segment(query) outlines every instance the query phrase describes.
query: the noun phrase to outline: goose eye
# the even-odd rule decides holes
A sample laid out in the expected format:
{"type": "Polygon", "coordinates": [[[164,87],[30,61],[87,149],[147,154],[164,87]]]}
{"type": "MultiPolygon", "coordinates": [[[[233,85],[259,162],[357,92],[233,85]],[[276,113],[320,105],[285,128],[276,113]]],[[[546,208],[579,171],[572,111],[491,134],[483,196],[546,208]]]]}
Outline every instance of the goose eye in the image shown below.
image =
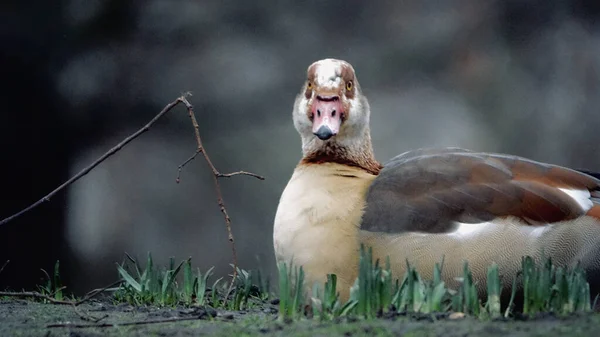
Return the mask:
{"type": "Polygon", "coordinates": [[[353,82],[352,81],[348,81],[346,84],[346,88],[348,91],[352,90],[353,86],[353,82]]]}

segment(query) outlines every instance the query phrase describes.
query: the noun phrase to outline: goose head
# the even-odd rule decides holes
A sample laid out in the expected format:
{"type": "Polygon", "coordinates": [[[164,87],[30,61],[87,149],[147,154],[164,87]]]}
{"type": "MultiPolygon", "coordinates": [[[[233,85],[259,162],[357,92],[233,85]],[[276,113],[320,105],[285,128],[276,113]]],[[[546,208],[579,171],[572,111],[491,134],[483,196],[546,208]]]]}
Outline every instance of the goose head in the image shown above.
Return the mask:
{"type": "Polygon", "coordinates": [[[369,129],[370,109],[368,101],[362,91],[353,66],[349,63],[343,60],[327,58],[314,62],[308,67],[305,80],[294,102],[293,117],[294,125],[302,140],[302,148],[305,157],[327,149],[341,149],[347,152],[360,151],[372,152],[369,129]]]}

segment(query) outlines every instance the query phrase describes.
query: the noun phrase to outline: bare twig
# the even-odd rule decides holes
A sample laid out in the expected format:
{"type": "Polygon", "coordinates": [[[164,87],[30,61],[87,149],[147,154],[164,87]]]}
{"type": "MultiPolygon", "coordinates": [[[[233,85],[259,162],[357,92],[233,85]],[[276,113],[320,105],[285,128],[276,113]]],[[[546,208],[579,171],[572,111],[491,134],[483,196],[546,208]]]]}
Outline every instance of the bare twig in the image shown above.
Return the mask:
{"type": "Polygon", "coordinates": [[[109,317],[108,313],[100,317],[96,317],[87,313],[86,313],[79,311],[77,307],[73,307],[75,312],[82,320],[91,322],[96,323],[97,323],[109,317]]]}
{"type": "Polygon", "coordinates": [[[238,172],[234,172],[225,174],[217,172],[217,177],[220,178],[227,178],[232,177],[238,175],[246,175],[254,177],[261,180],[264,180],[265,178],[261,176],[250,172],[242,171],[236,171],[238,172]]]}
{"type": "Polygon", "coordinates": [[[164,319],[147,320],[141,321],[136,321],[117,323],[86,324],[60,323],[46,325],[46,328],[60,328],[64,327],[73,328],[94,328],[111,327],[124,326],[141,325],[154,324],[174,322],[194,320],[199,320],[203,316],[194,316],[192,317],[175,317],[164,319]]]}
{"type": "Polygon", "coordinates": [[[85,295],[83,299],[77,302],[78,303],[77,305],[81,304],[110,289],[124,282],[124,280],[118,280],[104,287],[92,290],[85,295]]]}
{"type": "Polygon", "coordinates": [[[179,183],[180,181],[181,172],[184,166],[185,166],[190,162],[196,158],[196,157],[200,152],[198,149],[197,151],[180,165],[179,164],[177,177],[176,179],[176,183],[179,183]]]}
{"type": "MultiPolygon", "coordinates": [[[[217,177],[218,178],[227,178],[232,177],[238,175],[245,175],[254,177],[258,179],[262,180],[266,179],[264,177],[254,173],[245,171],[238,171],[230,173],[223,173],[217,172],[215,173],[213,170],[213,174],[216,174],[217,177]]],[[[180,181],[180,177],[182,169],[190,162],[196,158],[199,153],[203,152],[197,148],[196,152],[187,159],[181,164],[178,167],[178,174],[176,180],[177,183],[181,182],[180,181]]]]}
{"type": "Polygon", "coordinates": [[[182,102],[183,96],[168,104],[151,120],[147,124],[137,131],[112,148],[87,167],[86,167],[74,176],[33,204],[15,214],[8,217],[0,221],[0,226],[5,224],[28,212],[38,206],[50,200],[53,196],[73,183],[88,173],[94,168],[109,157],[117,152],[127,144],[145,132],[149,130],[152,125],[165,114],[177,105],[182,102]]]}
{"type": "Polygon", "coordinates": [[[201,153],[212,172],[214,181],[217,198],[217,202],[224,217],[229,241],[231,246],[233,263],[233,275],[226,295],[226,299],[232,291],[237,275],[237,270],[238,264],[234,238],[231,229],[231,220],[227,211],[222,194],[219,182],[219,178],[224,177],[231,177],[237,175],[246,175],[254,177],[263,181],[265,178],[259,175],[249,172],[241,171],[225,174],[218,171],[212,162],[204,147],[200,136],[199,127],[195,116],[193,107],[185,97],[181,97],[181,101],[186,107],[194,129],[197,145],[196,153],[193,155],[180,166],[180,168],[195,158],[198,153],[201,153]]]}
{"type": "Polygon", "coordinates": [[[54,304],[67,305],[78,306],[86,302],[94,297],[110,288],[123,282],[123,280],[119,280],[105,287],[98,289],[92,291],[87,294],[81,299],[77,301],[72,301],[58,300],[48,295],[37,292],[0,292],[0,296],[25,298],[30,297],[39,299],[43,299],[48,301],[54,304]]]}
{"type": "Polygon", "coordinates": [[[4,269],[10,262],[10,260],[7,260],[2,266],[1,268],[0,266],[0,275],[4,269]]]}
{"type": "MultiPolygon", "coordinates": [[[[232,251],[234,268],[232,280],[227,294],[231,293],[237,274],[237,256],[234,239],[231,229],[231,220],[225,206],[219,182],[219,178],[227,178],[238,175],[247,175],[262,180],[266,178],[250,172],[240,171],[229,173],[221,173],[215,167],[202,144],[197,121],[195,116],[193,107],[186,97],[190,94],[185,94],[168,104],[152,119],[147,124],[115,146],[84,169],[58,187],[36,202],[19,212],[0,221],[0,225],[3,225],[26,213],[36,207],[47,201],[56,194],[70,185],[88,173],[94,168],[143,133],[149,130],[154,123],[178,104],[183,103],[186,107],[194,129],[197,146],[196,152],[182,164],[179,166],[177,182],[179,182],[180,173],[182,168],[200,153],[202,154],[213,174],[214,181],[217,197],[217,202],[225,219],[228,236],[232,251]]],[[[31,293],[34,297],[42,294],[31,293]]],[[[50,298],[43,297],[49,300],[50,298]]]]}
{"type": "Polygon", "coordinates": [[[43,299],[48,301],[54,304],[69,305],[76,305],[77,302],[71,301],[58,300],[48,295],[43,294],[38,292],[0,292],[0,296],[25,298],[30,297],[31,297],[39,299],[43,299]]]}

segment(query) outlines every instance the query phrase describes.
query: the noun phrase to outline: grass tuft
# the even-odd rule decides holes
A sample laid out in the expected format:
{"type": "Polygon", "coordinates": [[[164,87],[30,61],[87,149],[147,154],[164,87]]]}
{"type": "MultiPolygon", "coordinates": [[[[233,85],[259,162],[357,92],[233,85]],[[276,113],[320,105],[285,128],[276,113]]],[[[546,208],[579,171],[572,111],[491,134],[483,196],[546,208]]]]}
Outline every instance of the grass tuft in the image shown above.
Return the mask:
{"type": "Polygon", "coordinates": [[[591,310],[591,302],[589,286],[584,270],[578,265],[572,269],[566,270],[561,267],[556,267],[552,264],[551,259],[546,259],[545,263],[540,267],[537,266],[531,257],[523,257],[522,262],[522,272],[524,297],[523,314],[534,314],[544,312],[553,312],[561,314],[569,314],[575,312],[583,312],[591,310]]]}
{"type": "MultiPolygon", "coordinates": [[[[305,275],[302,266],[279,264],[279,321],[297,320],[309,317],[323,321],[347,317],[354,317],[368,320],[383,316],[411,313],[424,314],[459,312],[481,319],[507,318],[518,313],[528,316],[544,313],[563,315],[592,311],[599,296],[592,301],[585,272],[579,264],[572,268],[565,268],[554,265],[551,259],[542,258],[541,265],[528,256],[522,258],[520,270],[513,279],[511,289],[502,289],[500,280],[501,271],[495,262],[488,266],[486,275],[487,295],[485,299],[480,297],[468,264],[465,260],[456,290],[449,288],[442,278],[444,260],[435,264],[431,279],[424,279],[414,266],[406,260],[406,271],[400,279],[392,275],[389,256],[383,264],[373,258],[372,249],[361,246],[358,264],[358,276],[350,290],[350,299],[344,303],[340,300],[336,274],[328,274],[325,283],[313,283],[310,294],[305,293],[305,275]],[[503,314],[501,299],[504,290],[510,290],[510,298],[503,314]],[[518,292],[522,297],[521,306],[517,307],[514,302],[518,292]]],[[[196,305],[236,311],[251,309],[259,305],[264,305],[271,295],[269,279],[263,277],[260,271],[248,271],[238,267],[233,289],[229,294],[228,283],[221,278],[211,281],[214,267],[204,272],[192,267],[191,258],[176,263],[171,257],[167,267],[157,267],[148,252],[145,266],[141,266],[136,259],[127,254],[124,262],[116,266],[122,282],[113,295],[114,301],[140,305],[174,306],[179,305],[191,306],[196,305]]],[[[61,301],[65,296],[60,274],[60,264],[57,260],[51,275],[42,269],[46,277],[45,284],[38,286],[40,293],[61,301]]]]}
{"type": "Polygon", "coordinates": [[[64,288],[61,281],[60,272],[60,262],[58,259],[55,263],[52,275],[51,277],[44,269],[40,269],[46,275],[46,281],[44,285],[37,286],[41,294],[47,295],[52,297],[56,300],[63,300],[64,298],[63,290],[64,288]]]}
{"type": "MultiPolygon", "coordinates": [[[[312,288],[310,299],[310,308],[314,318],[321,320],[330,320],[340,317],[351,316],[372,319],[386,314],[413,313],[427,314],[449,312],[460,312],[482,319],[502,318],[500,270],[496,263],[492,263],[487,270],[487,297],[484,304],[479,296],[468,262],[464,262],[458,289],[449,289],[442,279],[443,261],[435,264],[432,280],[424,280],[415,268],[407,262],[407,270],[401,279],[393,278],[388,256],[384,267],[380,265],[379,260],[373,261],[372,250],[361,246],[358,266],[359,274],[350,291],[350,299],[345,303],[341,303],[336,287],[337,279],[335,274],[327,275],[327,281],[323,284],[316,283],[312,288]]],[[[551,312],[559,314],[568,314],[591,311],[592,305],[589,286],[584,270],[578,266],[571,269],[555,267],[550,259],[545,259],[543,264],[537,265],[531,257],[523,257],[519,280],[513,279],[510,299],[503,317],[508,317],[518,311],[525,315],[531,315],[542,312],[551,312]],[[523,304],[521,308],[515,308],[514,301],[518,289],[522,289],[523,297],[523,304]]],[[[280,302],[279,319],[298,319],[303,317],[304,307],[303,303],[304,275],[302,268],[288,268],[283,262],[279,267],[280,302]]]]}
{"type": "Polygon", "coordinates": [[[279,266],[279,282],[280,291],[279,314],[279,320],[298,319],[303,311],[302,303],[304,298],[303,288],[304,290],[304,272],[302,267],[296,268],[291,264],[289,269],[285,263],[284,263],[279,266]]]}
{"type": "Polygon", "coordinates": [[[209,287],[209,279],[213,274],[213,266],[203,274],[198,268],[195,272],[191,263],[191,258],[182,261],[176,265],[172,257],[167,268],[157,268],[153,263],[152,255],[148,253],[146,265],[142,268],[136,259],[127,254],[127,263],[117,264],[118,273],[124,282],[115,294],[114,299],[119,302],[126,302],[136,305],[157,305],[161,306],[188,305],[204,305],[231,310],[240,310],[250,308],[254,302],[268,299],[268,281],[263,281],[260,272],[248,271],[238,268],[238,275],[234,283],[235,289],[229,297],[225,298],[228,286],[226,282],[222,282],[222,277],[216,280],[209,287]],[[255,285],[254,275],[258,276],[259,286],[255,285]]]}

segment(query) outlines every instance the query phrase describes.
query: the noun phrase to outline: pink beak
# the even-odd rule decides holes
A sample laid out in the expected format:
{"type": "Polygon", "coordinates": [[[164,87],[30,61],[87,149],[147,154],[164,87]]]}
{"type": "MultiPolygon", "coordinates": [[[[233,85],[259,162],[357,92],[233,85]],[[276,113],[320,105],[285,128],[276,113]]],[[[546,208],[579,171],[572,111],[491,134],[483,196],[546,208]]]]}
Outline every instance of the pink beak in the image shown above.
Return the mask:
{"type": "Polygon", "coordinates": [[[341,118],[343,111],[343,106],[338,96],[317,96],[313,104],[311,109],[314,117],[312,131],[320,140],[327,140],[338,134],[341,124],[341,118]]]}

